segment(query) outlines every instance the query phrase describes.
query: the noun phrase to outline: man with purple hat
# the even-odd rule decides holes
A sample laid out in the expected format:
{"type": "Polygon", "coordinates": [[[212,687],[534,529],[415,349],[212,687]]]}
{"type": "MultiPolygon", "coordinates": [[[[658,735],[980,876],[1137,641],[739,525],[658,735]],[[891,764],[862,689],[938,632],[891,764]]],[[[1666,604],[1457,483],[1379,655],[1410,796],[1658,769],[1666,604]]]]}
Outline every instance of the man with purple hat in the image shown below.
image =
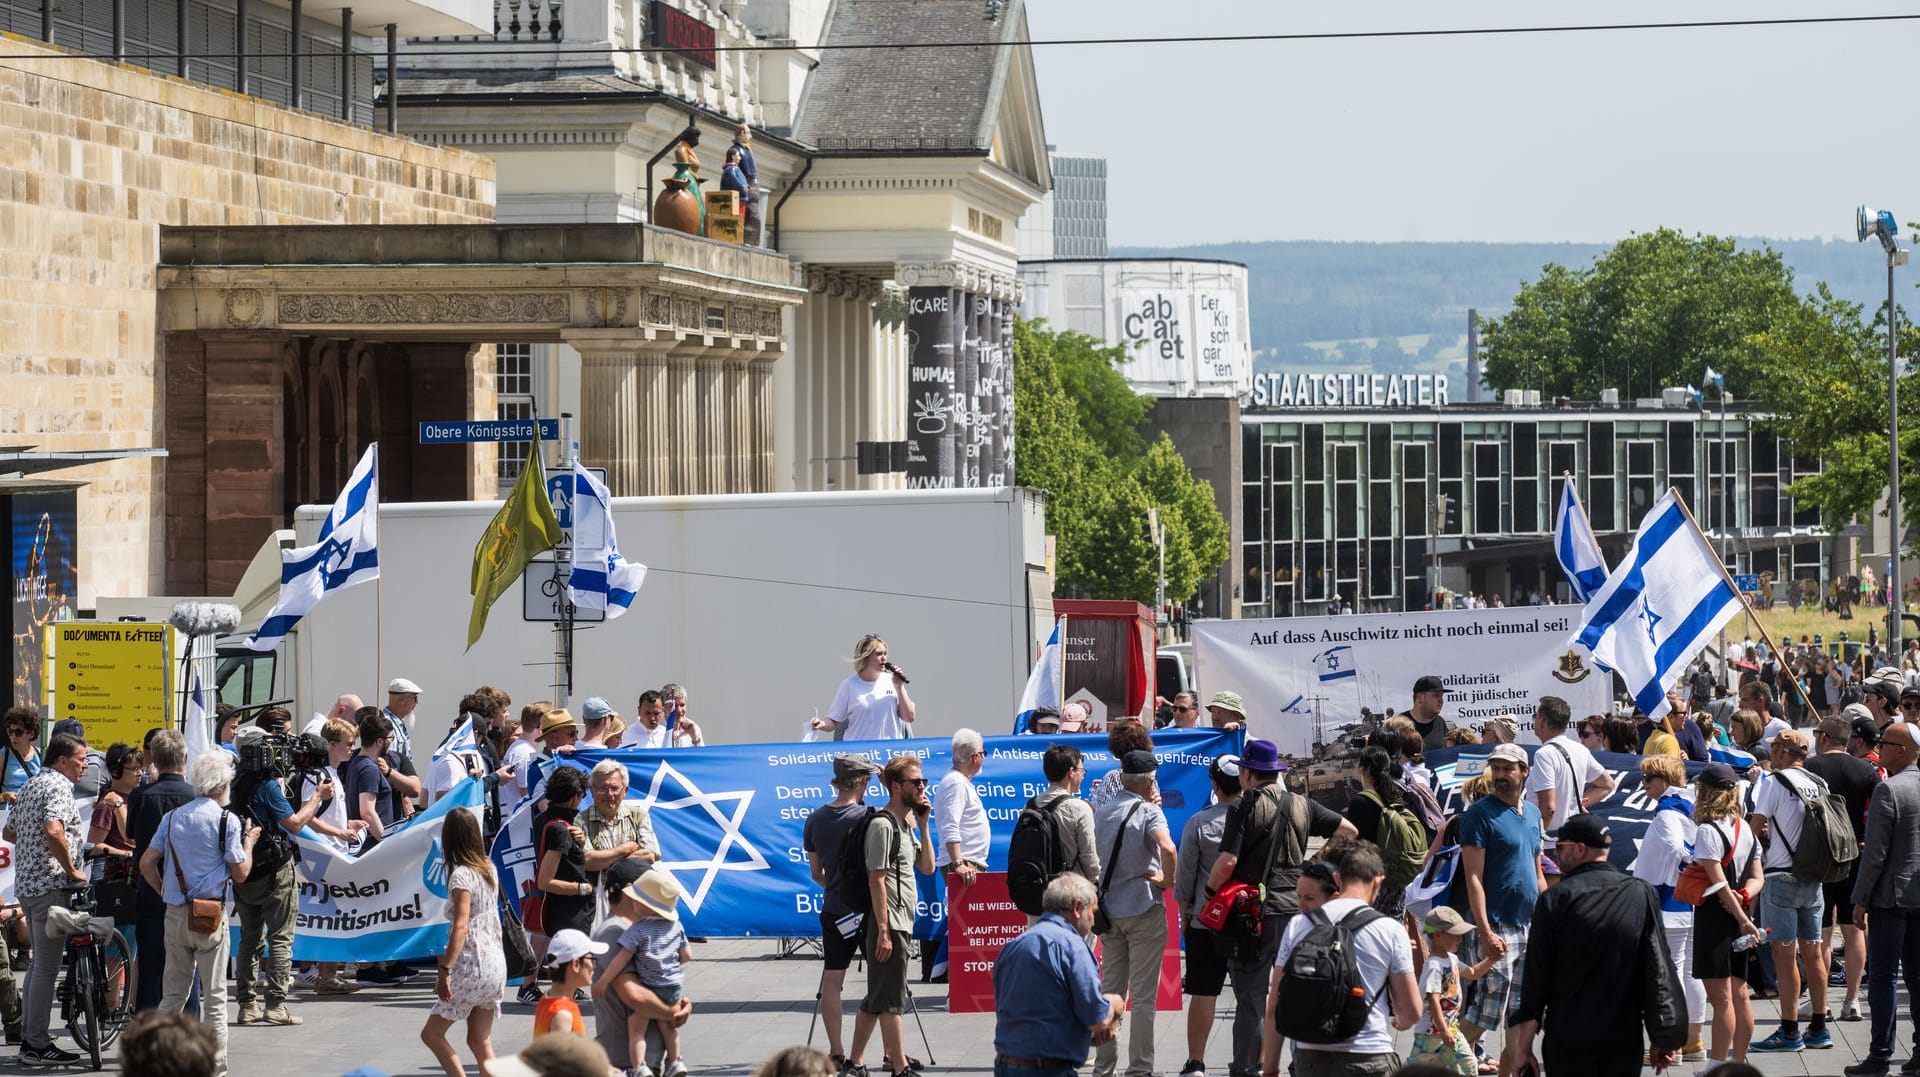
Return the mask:
{"type": "Polygon", "coordinates": [[[1296,887],[1309,837],[1358,836],[1354,825],[1335,812],[1285,789],[1278,776],[1285,768],[1273,741],[1251,740],[1233,762],[1238,768],[1242,794],[1229,809],[1223,825],[1220,850],[1206,882],[1209,896],[1232,881],[1264,886],[1261,930],[1258,938],[1238,946],[1227,965],[1236,1000],[1229,1074],[1233,1077],[1255,1077],[1260,1071],[1263,1020],[1272,968],[1286,924],[1297,911],[1296,887]]]}

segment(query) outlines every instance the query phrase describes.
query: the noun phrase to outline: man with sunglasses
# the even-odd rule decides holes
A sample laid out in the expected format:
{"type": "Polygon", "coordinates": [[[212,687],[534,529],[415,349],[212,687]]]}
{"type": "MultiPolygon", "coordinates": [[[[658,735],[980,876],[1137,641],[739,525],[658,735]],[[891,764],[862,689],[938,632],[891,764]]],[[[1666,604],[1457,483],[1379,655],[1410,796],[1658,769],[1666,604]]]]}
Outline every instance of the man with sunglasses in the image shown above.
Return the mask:
{"type": "Polygon", "coordinates": [[[918,756],[898,754],[887,763],[880,777],[890,797],[881,814],[867,824],[864,839],[871,912],[866,916],[865,939],[869,965],[868,992],[857,1010],[853,1040],[840,1073],[843,1077],[868,1077],[863,1055],[877,1023],[880,1028],[886,1071],[892,1075],[913,1072],[916,1066],[905,1056],[903,1017],[907,995],[908,955],[917,904],[916,871],[930,874],[934,871],[933,842],[928,826],[932,807],[918,756]]]}
{"type": "Polygon", "coordinates": [[[1200,712],[1197,702],[1197,696],[1191,692],[1179,692],[1173,699],[1170,706],[1172,717],[1172,726],[1177,729],[1186,729],[1195,728],[1198,724],[1200,712]]]}

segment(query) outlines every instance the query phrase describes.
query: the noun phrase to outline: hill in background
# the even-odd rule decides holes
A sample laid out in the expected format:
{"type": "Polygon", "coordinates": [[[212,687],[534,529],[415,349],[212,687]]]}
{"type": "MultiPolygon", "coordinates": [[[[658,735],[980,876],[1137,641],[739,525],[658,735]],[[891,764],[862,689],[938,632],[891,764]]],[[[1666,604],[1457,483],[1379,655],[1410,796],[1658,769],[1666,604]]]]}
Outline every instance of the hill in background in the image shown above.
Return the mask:
{"type": "MultiPolygon", "coordinates": [[[[1476,309],[1484,320],[1505,313],[1523,282],[1534,280],[1548,261],[1582,269],[1610,247],[1606,244],[1401,243],[1266,241],[1170,248],[1113,248],[1112,257],[1192,257],[1230,260],[1248,265],[1250,313],[1256,370],[1399,372],[1446,372],[1463,378],[1467,309],[1476,309]]],[[[1741,247],[1772,247],[1793,269],[1796,289],[1805,294],[1824,280],[1836,295],[1875,309],[1885,300],[1885,264],[1876,246],[1830,241],[1741,238],[1741,247]]],[[[1901,305],[1912,308],[1910,280],[1899,283],[1901,305]]]]}

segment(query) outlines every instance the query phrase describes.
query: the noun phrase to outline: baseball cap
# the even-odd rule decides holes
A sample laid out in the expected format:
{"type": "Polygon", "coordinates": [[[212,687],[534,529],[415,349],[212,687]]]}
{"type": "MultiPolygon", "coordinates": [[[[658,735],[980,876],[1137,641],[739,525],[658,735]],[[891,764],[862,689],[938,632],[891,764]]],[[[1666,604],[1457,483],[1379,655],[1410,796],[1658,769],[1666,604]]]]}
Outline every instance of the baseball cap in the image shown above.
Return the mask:
{"type": "Polygon", "coordinates": [[[406,678],[398,677],[393,679],[388,683],[387,690],[389,694],[421,694],[422,690],[416,683],[406,678]]]}
{"type": "Polygon", "coordinates": [[[1920,698],[1920,685],[1909,685],[1902,690],[1901,695],[1902,700],[1909,698],[1920,698]]]}
{"type": "Polygon", "coordinates": [[[1474,925],[1465,921],[1454,909],[1444,906],[1438,906],[1428,913],[1422,922],[1422,930],[1428,934],[1447,934],[1462,936],[1469,934],[1476,930],[1474,925]]]}
{"type": "Polygon", "coordinates": [[[1062,721],[1060,714],[1056,709],[1049,707],[1040,707],[1035,710],[1030,720],[1030,727],[1037,730],[1043,727],[1050,727],[1057,730],[1060,726],[1062,721]]]}
{"type": "Polygon", "coordinates": [[[603,721],[614,714],[614,710],[603,697],[591,697],[583,702],[581,710],[583,719],[589,722],[596,722],[603,721]]]}
{"type": "Polygon", "coordinates": [[[877,772],[881,768],[873,761],[865,757],[846,753],[833,756],[834,776],[833,780],[838,783],[842,783],[865,777],[877,772]]]}
{"type": "Polygon", "coordinates": [[[1850,703],[1841,708],[1840,716],[1850,722],[1861,720],[1874,721],[1871,711],[1862,703],[1850,703]]]}
{"type": "Polygon", "coordinates": [[[1158,769],[1158,763],[1152,752],[1145,750],[1134,750],[1125,753],[1122,759],[1122,771],[1126,774],[1152,774],[1158,769]]]}
{"type": "Polygon", "coordinates": [[[1438,676],[1426,675],[1416,679],[1413,688],[1413,693],[1418,694],[1431,691],[1448,692],[1445,686],[1438,676]]]}
{"type": "Polygon", "coordinates": [[[53,724],[50,735],[68,735],[85,742],[84,726],[80,720],[73,718],[63,718],[53,724]]]}
{"type": "Polygon", "coordinates": [[[1876,722],[1870,717],[1863,717],[1852,720],[1852,735],[1861,739],[1869,747],[1877,745],[1880,739],[1880,731],[1876,722]]]}
{"type": "Polygon", "coordinates": [[[566,928],[556,933],[550,940],[545,962],[549,966],[566,964],[588,954],[601,955],[611,949],[607,943],[593,941],[584,933],[576,929],[566,928]]]}
{"type": "Polygon", "coordinates": [[[604,1077],[610,1071],[610,1062],[604,1049],[595,1040],[569,1032],[556,1032],[540,1037],[516,1055],[498,1056],[483,1063],[481,1067],[483,1077],[604,1077]]]}
{"type": "Polygon", "coordinates": [[[1558,841],[1580,844],[1595,848],[1605,848],[1611,846],[1610,830],[1599,817],[1589,813],[1582,813],[1568,818],[1557,831],[1558,841]]]}
{"type": "Polygon", "coordinates": [[[1863,690],[1867,693],[1879,696],[1890,707],[1897,707],[1901,698],[1903,685],[1899,679],[1890,679],[1876,678],[1866,682],[1863,690]]]}
{"type": "Polygon", "coordinates": [[[1703,786],[1715,788],[1735,788],[1738,784],[1738,779],[1731,766],[1720,762],[1711,762],[1699,774],[1697,780],[1703,786]]]}
{"type": "Polygon", "coordinates": [[[1512,743],[1502,743],[1494,747],[1488,758],[1490,762],[1496,760],[1503,760],[1524,767],[1529,767],[1530,762],[1526,752],[1519,745],[1512,743]]]}
{"type": "Polygon", "coordinates": [[[617,861],[603,871],[603,881],[610,892],[622,890],[630,886],[649,870],[650,866],[641,860],[629,858],[617,861]]]}

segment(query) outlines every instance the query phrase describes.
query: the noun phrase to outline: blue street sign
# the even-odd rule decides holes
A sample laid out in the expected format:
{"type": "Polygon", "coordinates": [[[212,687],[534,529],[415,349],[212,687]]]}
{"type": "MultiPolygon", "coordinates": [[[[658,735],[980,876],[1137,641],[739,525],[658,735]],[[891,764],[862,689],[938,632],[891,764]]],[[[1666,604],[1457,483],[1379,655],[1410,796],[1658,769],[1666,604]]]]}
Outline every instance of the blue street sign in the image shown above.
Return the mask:
{"type": "Polygon", "coordinates": [[[1737,590],[1744,593],[1758,593],[1760,589],[1759,576],[1755,574],[1733,574],[1737,590]]]}
{"type": "MultiPolygon", "coordinates": [[[[572,530],[571,507],[573,494],[572,485],[572,474],[570,470],[548,475],[547,480],[547,492],[558,522],[562,529],[572,530]]],[[[604,484],[606,480],[606,468],[588,468],[587,470],[604,484]]]]}
{"type": "MultiPolygon", "coordinates": [[[[531,441],[534,436],[534,420],[476,420],[420,423],[418,441],[422,444],[449,444],[454,443],[531,441]]],[[[556,440],[560,437],[559,419],[540,419],[538,423],[540,437],[545,440],[556,440]]]]}

